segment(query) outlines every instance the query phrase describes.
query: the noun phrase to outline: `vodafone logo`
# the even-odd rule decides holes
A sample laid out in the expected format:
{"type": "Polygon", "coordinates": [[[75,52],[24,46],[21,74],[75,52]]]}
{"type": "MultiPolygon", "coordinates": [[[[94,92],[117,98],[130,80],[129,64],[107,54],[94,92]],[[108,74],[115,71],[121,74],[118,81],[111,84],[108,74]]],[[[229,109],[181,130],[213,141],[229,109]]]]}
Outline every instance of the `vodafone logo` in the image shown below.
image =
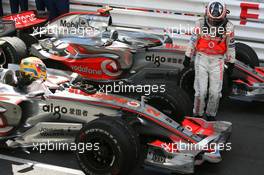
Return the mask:
{"type": "Polygon", "coordinates": [[[93,69],[87,67],[79,66],[73,66],[71,67],[73,71],[77,71],[78,72],[92,74],[97,75],[101,75],[102,73],[102,71],[93,69]]]}
{"type": "Polygon", "coordinates": [[[27,11],[25,12],[24,12],[17,14],[6,16],[1,19],[6,20],[11,20],[15,22],[16,27],[20,27],[26,25],[31,25],[29,24],[33,23],[38,20],[36,16],[34,11],[27,11]]]}
{"type": "Polygon", "coordinates": [[[140,104],[138,102],[134,101],[130,101],[126,104],[129,106],[134,107],[136,108],[140,106],[140,104]]]}
{"type": "Polygon", "coordinates": [[[208,47],[212,49],[213,48],[215,47],[215,43],[212,41],[208,43],[208,47]]]}
{"type": "Polygon", "coordinates": [[[121,70],[120,71],[116,62],[112,60],[104,60],[101,64],[101,70],[106,74],[109,76],[113,76],[113,77],[121,75],[122,71],[121,70]]]}
{"type": "Polygon", "coordinates": [[[191,127],[187,125],[186,124],[185,129],[186,129],[190,131],[191,133],[193,131],[192,127],[191,127]]]}
{"type": "Polygon", "coordinates": [[[36,19],[35,14],[22,15],[18,14],[14,16],[13,17],[12,15],[10,19],[14,21],[15,21],[15,22],[17,25],[26,24],[26,23],[35,21],[37,18],[36,19]]]}

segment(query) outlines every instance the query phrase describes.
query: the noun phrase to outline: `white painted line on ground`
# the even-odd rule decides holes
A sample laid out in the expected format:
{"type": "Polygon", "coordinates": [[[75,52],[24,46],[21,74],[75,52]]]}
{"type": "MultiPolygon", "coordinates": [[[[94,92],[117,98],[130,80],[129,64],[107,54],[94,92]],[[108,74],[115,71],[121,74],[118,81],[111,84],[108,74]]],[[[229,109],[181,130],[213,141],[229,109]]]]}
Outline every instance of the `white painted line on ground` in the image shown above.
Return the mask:
{"type": "Polygon", "coordinates": [[[25,159],[9,156],[1,154],[0,155],[0,159],[6,160],[23,164],[34,165],[32,166],[46,169],[49,169],[54,171],[66,173],[72,175],[85,175],[82,171],[74,169],[68,168],[57,166],[52,165],[39,162],[25,159]]]}

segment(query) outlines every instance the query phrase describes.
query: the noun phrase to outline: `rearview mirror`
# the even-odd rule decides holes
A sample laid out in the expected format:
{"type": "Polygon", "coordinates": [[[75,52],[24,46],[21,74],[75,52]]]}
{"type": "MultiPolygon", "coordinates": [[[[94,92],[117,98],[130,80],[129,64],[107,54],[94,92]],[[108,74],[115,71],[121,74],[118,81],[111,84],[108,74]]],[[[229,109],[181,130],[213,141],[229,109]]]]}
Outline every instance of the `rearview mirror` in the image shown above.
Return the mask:
{"type": "Polygon", "coordinates": [[[111,40],[116,41],[118,39],[118,35],[119,36],[117,31],[116,30],[112,30],[114,31],[111,31],[110,38],[111,40]]]}
{"type": "Polygon", "coordinates": [[[27,95],[28,98],[32,98],[40,96],[44,96],[45,92],[43,91],[34,91],[36,92],[32,92],[27,95]]]}

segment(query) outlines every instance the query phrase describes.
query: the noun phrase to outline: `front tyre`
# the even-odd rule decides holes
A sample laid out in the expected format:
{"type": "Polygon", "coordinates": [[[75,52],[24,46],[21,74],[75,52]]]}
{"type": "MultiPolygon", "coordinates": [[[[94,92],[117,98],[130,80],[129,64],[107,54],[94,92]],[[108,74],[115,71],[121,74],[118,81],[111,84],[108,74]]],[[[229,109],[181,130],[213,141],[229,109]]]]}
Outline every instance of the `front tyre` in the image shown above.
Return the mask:
{"type": "Polygon", "coordinates": [[[101,175],[111,174],[118,175],[124,175],[129,174],[133,170],[137,163],[139,158],[140,148],[139,141],[135,131],[120,118],[99,118],[85,125],[80,131],[76,139],[76,144],[87,144],[97,145],[97,148],[91,150],[87,150],[83,153],[76,153],[79,164],[84,173],[88,175],[92,174],[101,175]]]}
{"type": "MultiPolygon", "coordinates": [[[[192,114],[192,106],[193,104],[190,99],[186,92],[179,87],[178,87],[176,83],[165,82],[159,82],[147,80],[144,80],[144,84],[142,84],[142,86],[146,86],[147,85],[151,87],[163,87],[158,90],[154,92],[153,91],[146,95],[146,92],[138,93],[140,92],[130,93],[128,96],[131,98],[138,99],[136,100],[141,100],[141,96],[145,96],[146,98],[146,103],[157,109],[175,121],[180,123],[184,118],[186,116],[191,116],[192,114]]],[[[139,85],[140,83],[139,84],[135,84],[135,86],[139,85]]]]}

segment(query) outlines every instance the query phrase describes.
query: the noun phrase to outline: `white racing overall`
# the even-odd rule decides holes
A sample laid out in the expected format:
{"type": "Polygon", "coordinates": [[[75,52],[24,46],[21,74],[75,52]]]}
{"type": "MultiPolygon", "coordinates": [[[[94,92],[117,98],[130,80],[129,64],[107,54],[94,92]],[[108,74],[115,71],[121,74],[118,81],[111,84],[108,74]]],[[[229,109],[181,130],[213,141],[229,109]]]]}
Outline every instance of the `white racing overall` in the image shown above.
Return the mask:
{"type": "MultiPolygon", "coordinates": [[[[224,68],[225,60],[226,62],[235,63],[235,51],[234,32],[234,28],[231,22],[227,22],[225,26],[226,27],[226,31],[222,37],[216,37],[215,33],[206,34],[202,32],[193,32],[192,36],[186,51],[186,56],[193,58],[194,56],[195,68],[195,78],[194,85],[195,93],[194,108],[193,110],[194,116],[203,116],[205,113],[210,116],[216,116],[219,104],[219,101],[222,95],[221,93],[222,89],[224,68]],[[206,111],[205,110],[205,100],[208,95],[208,99],[206,111]]],[[[196,22],[196,26],[195,30],[203,28],[205,21],[204,19],[201,19],[196,22]]]]}

